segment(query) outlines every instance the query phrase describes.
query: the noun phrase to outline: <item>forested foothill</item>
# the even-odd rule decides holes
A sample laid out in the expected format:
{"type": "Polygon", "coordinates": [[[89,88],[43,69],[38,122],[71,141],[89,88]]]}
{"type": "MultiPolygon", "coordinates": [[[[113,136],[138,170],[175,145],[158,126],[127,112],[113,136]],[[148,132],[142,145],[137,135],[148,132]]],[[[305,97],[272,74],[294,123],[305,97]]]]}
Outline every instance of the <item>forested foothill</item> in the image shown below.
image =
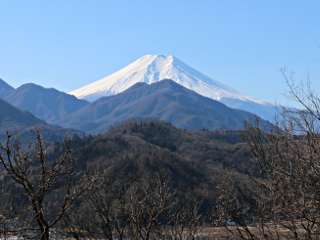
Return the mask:
{"type": "MultiPolygon", "coordinates": [[[[224,174],[224,169],[234,166],[241,172],[249,164],[250,154],[241,138],[241,131],[214,130],[187,130],[174,127],[170,123],[155,119],[132,119],[113,127],[105,133],[96,136],[88,135],[75,135],[70,139],[52,144],[43,137],[41,129],[35,128],[30,144],[16,136],[8,133],[6,142],[1,143],[1,182],[0,221],[2,233],[45,239],[56,236],[67,236],[78,238],[120,239],[126,237],[133,239],[186,238],[191,239],[200,234],[199,229],[210,225],[214,221],[212,213],[217,197],[217,187],[224,174]]],[[[4,235],[5,239],[11,235],[4,235]]]]}

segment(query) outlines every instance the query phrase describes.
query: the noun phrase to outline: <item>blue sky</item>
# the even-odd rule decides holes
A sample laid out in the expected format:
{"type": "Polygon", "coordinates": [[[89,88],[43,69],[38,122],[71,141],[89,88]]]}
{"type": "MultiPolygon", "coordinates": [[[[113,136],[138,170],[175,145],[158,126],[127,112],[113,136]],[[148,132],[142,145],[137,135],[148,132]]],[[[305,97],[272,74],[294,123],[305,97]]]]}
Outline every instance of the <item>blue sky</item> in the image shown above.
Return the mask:
{"type": "Polygon", "coordinates": [[[289,71],[294,71],[298,82],[309,72],[314,88],[320,90],[320,48],[317,44],[320,40],[320,1],[272,0],[265,1],[237,0],[118,0],[111,1],[105,0],[56,0],[52,1],[0,0],[0,77],[14,87],[30,82],[68,92],[100,79],[116,71],[147,54],[171,54],[203,73],[248,95],[267,101],[285,104],[286,100],[282,96],[286,88],[279,69],[286,66],[289,71]]]}

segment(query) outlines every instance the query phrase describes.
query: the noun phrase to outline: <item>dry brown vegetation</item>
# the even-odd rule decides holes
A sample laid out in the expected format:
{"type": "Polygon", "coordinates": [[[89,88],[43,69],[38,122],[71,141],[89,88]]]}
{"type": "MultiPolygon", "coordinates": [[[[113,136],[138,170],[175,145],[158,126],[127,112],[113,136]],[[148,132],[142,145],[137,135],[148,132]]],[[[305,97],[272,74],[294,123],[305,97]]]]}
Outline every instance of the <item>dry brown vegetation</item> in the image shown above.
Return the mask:
{"type": "Polygon", "coordinates": [[[320,168],[320,137],[319,133],[320,107],[320,99],[310,86],[304,84],[297,86],[290,80],[290,76],[285,75],[290,91],[290,96],[301,104],[305,110],[285,110],[280,120],[272,128],[265,130],[258,121],[246,123],[245,137],[253,157],[252,160],[254,164],[248,173],[244,176],[233,170],[228,171],[220,185],[219,215],[230,219],[236,223],[237,227],[229,228],[233,233],[244,239],[320,239],[320,190],[319,186],[320,168]]]}

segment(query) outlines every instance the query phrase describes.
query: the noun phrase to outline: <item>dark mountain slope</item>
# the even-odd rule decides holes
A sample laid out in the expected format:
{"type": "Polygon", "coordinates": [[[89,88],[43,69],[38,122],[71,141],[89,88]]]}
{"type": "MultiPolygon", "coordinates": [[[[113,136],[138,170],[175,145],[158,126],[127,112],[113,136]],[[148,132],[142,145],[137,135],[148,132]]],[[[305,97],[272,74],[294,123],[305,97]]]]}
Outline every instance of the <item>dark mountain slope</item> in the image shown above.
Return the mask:
{"type": "Polygon", "coordinates": [[[80,100],[73,96],[57,90],[53,88],[45,88],[41,86],[35,84],[29,83],[30,84],[25,84],[14,90],[4,99],[16,107],[17,107],[28,111],[40,118],[50,123],[54,123],[64,117],[76,111],[85,106],[88,102],[84,100],[80,100]]]}
{"type": "Polygon", "coordinates": [[[13,90],[15,89],[3,80],[0,77],[0,98],[4,99],[4,98],[8,96],[12,90],[13,90]]]}
{"type": "MultiPolygon", "coordinates": [[[[142,169],[148,174],[155,176],[155,173],[164,170],[169,171],[175,183],[182,182],[188,186],[201,189],[210,188],[221,179],[222,169],[225,167],[232,166],[238,169],[246,169],[246,165],[250,163],[250,157],[249,153],[240,137],[241,132],[237,131],[197,130],[188,130],[176,128],[171,123],[153,119],[147,121],[133,120],[128,120],[121,125],[112,128],[104,134],[82,138],[74,136],[71,142],[74,156],[78,169],[85,169],[101,169],[105,171],[111,171],[117,175],[123,174],[124,176],[142,169]]],[[[56,143],[52,152],[56,158],[59,154],[59,149],[63,149],[63,143],[56,143]]]]}
{"type": "Polygon", "coordinates": [[[187,89],[171,80],[163,80],[152,84],[138,83],[127,90],[117,95],[101,98],[77,111],[56,123],[66,127],[71,127],[94,133],[100,133],[105,131],[112,124],[116,122],[121,122],[133,117],[152,117],[170,122],[174,125],[181,128],[190,129],[208,128],[209,129],[243,129],[243,120],[255,117],[254,115],[245,111],[232,109],[223,104],[211,99],[202,96],[191,90],[187,89]]]}
{"type": "Polygon", "coordinates": [[[35,125],[44,131],[42,131],[46,139],[52,141],[63,140],[64,136],[71,136],[76,133],[82,135],[82,132],[77,130],[71,129],[65,129],[61,127],[48,124],[42,120],[36,117],[27,111],[19,109],[13,106],[2,99],[0,99],[0,139],[5,138],[6,132],[13,133],[18,133],[20,138],[29,138],[32,134],[31,130],[34,129],[35,125]]]}
{"type": "Polygon", "coordinates": [[[20,125],[23,126],[31,126],[31,125],[35,124],[35,122],[42,124],[45,122],[39,119],[38,119],[33,115],[27,111],[23,111],[11,105],[5,101],[1,99],[0,100],[0,104],[1,108],[0,115],[0,119],[1,129],[8,127],[8,128],[12,127],[11,123],[15,123],[20,125]]]}

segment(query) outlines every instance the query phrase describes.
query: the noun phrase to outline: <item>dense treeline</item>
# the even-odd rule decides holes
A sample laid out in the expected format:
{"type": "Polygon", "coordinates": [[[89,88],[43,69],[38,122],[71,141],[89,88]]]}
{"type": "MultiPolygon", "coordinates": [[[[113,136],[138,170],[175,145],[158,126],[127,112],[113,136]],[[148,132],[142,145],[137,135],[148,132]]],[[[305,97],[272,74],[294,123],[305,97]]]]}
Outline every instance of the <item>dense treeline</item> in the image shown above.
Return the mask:
{"type": "Polygon", "coordinates": [[[249,158],[249,152],[243,147],[244,143],[241,138],[241,131],[212,130],[210,131],[205,129],[192,131],[173,127],[170,123],[158,120],[140,121],[130,120],[121,125],[113,128],[104,134],[99,135],[95,137],[89,136],[81,138],[75,135],[71,141],[71,146],[74,156],[81,162],[89,161],[90,162],[100,160],[105,164],[113,164],[127,158],[134,157],[138,159],[148,155],[149,160],[152,160],[153,156],[164,154],[169,154],[189,164],[206,163],[209,165],[216,165],[220,163],[226,166],[243,163],[249,158]]]}
{"type": "MultiPolygon", "coordinates": [[[[25,228],[24,234],[30,229],[38,229],[35,216],[41,215],[37,211],[43,212],[43,217],[49,224],[40,222],[41,238],[46,240],[49,235],[49,227],[57,229],[64,233],[67,231],[76,238],[83,237],[113,239],[129,236],[133,239],[158,239],[165,236],[173,236],[177,239],[187,238],[186,233],[192,240],[200,226],[205,226],[217,220],[212,213],[217,197],[217,188],[226,167],[235,166],[241,172],[249,161],[250,155],[240,137],[241,132],[220,130],[210,131],[205,129],[190,131],[173,127],[170,123],[153,119],[147,120],[130,120],[118,126],[115,126],[105,133],[97,136],[82,136],[74,135],[69,141],[57,142],[46,149],[37,148],[32,158],[39,160],[46,172],[44,176],[53,181],[49,184],[42,182],[41,172],[37,162],[30,161],[23,171],[31,175],[37,172],[37,177],[28,179],[42,193],[27,192],[22,196],[24,185],[9,179],[8,174],[1,176],[2,197],[0,213],[3,226],[11,219],[16,229],[25,228]],[[44,198],[39,202],[44,206],[35,211],[26,210],[33,204],[33,198],[39,201],[39,196],[44,198]],[[68,208],[60,204],[69,200],[70,192],[79,191],[68,208]],[[58,166],[60,173],[52,174],[58,166]],[[43,155],[37,154],[43,150],[43,155]],[[85,185],[85,180],[91,183],[85,185]],[[28,197],[32,202],[28,204],[28,197]],[[6,211],[10,207],[13,211],[6,211]]],[[[34,151],[33,146],[28,151],[34,151]]]]}

